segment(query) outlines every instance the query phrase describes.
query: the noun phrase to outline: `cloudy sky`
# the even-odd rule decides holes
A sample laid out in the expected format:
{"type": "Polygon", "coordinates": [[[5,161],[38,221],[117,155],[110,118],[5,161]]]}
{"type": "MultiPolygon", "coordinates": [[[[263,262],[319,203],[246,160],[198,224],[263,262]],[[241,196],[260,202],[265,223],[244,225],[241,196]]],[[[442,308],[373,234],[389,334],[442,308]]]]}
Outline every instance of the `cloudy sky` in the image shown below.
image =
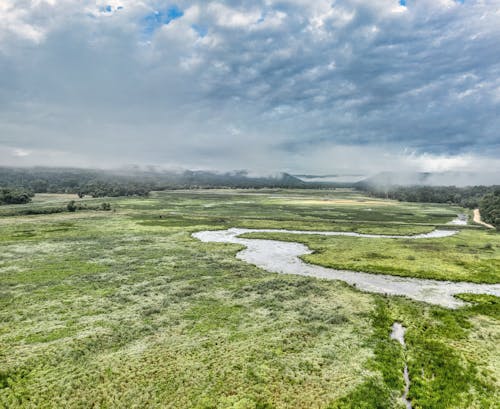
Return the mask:
{"type": "Polygon", "coordinates": [[[111,167],[132,164],[219,170],[246,169],[256,172],[357,173],[404,169],[432,171],[461,170],[500,172],[500,0],[254,0],[250,1],[58,0],[0,0],[0,165],[58,165],[111,167]]]}

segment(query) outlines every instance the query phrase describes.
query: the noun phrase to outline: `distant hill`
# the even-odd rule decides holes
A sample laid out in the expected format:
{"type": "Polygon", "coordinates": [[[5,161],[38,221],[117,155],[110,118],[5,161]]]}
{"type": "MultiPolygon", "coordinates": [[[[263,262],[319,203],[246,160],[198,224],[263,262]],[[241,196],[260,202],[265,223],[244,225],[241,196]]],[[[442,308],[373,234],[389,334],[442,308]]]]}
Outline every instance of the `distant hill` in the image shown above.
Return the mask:
{"type": "Polygon", "coordinates": [[[243,171],[221,173],[206,171],[167,171],[151,169],[147,170],[134,169],[107,170],[39,167],[29,168],[18,168],[0,167],[0,187],[9,188],[21,188],[40,193],[48,192],[59,193],[77,193],[92,194],[98,192],[102,195],[112,192],[117,195],[123,192],[141,192],[155,190],[194,188],[220,188],[224,187],[239,188],[306,188],[315,186],[286,173],[282,173],[276,176],[254,177],[243,171]]]}
{"type": "Polygon", "coordinates": [[[299,179],[287,173],[282,173],[276,176],[252,177],[245,171],[241,171],[222,173],[206,171],[194,171],[188,170],[179,173],[167,172],[157,173],[153,176],[160,181],[172,187],[184,186],[187,187],[209,187],[207,188],[220,187],[253,188],[274,187],[288,188],[301,187],[306,187],[307,184],[299,179]]]}
{"type": "Polygon", "coordinates": [[[367,177],[364,175],[340,174],[322,175],[299,174],[294,174],[295,177],[305,182],[310,183],[317,183],[326,184],[334,186],[351,186],[356,183],[365,179],[367,177]]]}

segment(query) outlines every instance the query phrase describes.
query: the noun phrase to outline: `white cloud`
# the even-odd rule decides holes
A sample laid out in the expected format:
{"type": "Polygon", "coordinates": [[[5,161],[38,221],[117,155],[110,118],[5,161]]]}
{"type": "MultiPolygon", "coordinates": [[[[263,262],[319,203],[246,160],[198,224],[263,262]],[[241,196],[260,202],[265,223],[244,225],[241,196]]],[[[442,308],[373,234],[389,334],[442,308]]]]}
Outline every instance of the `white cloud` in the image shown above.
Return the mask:
{"type": "Polygon", "coordinates": [[[16,148],[12,150],[12,155],[15,157],[25,157],[30,155],[31,153],[32,152],[22,149],[16,149],[16,148]]]}
{"type": "Polygon", "coordinates": [[[15,3],[8,1],[0,1],[0,20],[2,23],[0,27],[0,45],[5,42],[8,41],[9,35],[13,35],[23,39],[29,40],[35,43],[39,43],[43,38],[45,34],[43,28],[38,26],[34,23],[29,22],[30,15],[29,10],[22,7],[16,7],[15,3]]]}
{"type": "Polygon", "coordinates": [[[43,162],[65,163],[64,155],[79,163],[172,163],[187,167],[247,168],[251,170],[317,170],[327,172],[358,166],[376,171],[388,166],[426,170],[498,167],[500,116],[500,13],[495,3],[482,1],[408,0],[406,7],[400,8],[397,1],[332,0],[258,0],[254,2],[181,0],[175,4],[185,13],[179,19],[164,20],[172,4],[160,0],[0,1],[0,146],[16,148],[31,154],[14,156],[11,148],[1,159],[27,164],[43,162]],[[162,12],[163,22],[145,23],[154,11],[162,12]],[[39,152],[65,152],[50,157],[39,152]],[[401,153],[406,146],[412,154],[401,153]],[[406,12],[393,13],[395,7],[406,12]]]}
{"type": "Polygon", "coordinates": [[[221,27],[240,28],[247,28],[251,25],[257,23],[261,16],[261,11],[256,9],[250,10],[239,10],[227,6],[221,3],[216,3],[210,2],[207,7],[208,11],[213,17],[216,23],[221,27]]]}

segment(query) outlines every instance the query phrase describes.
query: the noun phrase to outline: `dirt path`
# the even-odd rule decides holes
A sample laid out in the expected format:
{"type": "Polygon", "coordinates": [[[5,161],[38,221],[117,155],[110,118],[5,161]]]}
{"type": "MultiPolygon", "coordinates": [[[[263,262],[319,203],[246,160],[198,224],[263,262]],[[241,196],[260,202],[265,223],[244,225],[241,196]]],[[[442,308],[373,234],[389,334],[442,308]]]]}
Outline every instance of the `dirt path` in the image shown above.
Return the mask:
{"type": "Polygon", "coordinates": [[[474,209],[474,214],[473,221],[478,224],[480,224],[488,228],[492,229],[496,228],[490,224],[486,223],[481,220],[481,217],[479,209],[474,209]]]}

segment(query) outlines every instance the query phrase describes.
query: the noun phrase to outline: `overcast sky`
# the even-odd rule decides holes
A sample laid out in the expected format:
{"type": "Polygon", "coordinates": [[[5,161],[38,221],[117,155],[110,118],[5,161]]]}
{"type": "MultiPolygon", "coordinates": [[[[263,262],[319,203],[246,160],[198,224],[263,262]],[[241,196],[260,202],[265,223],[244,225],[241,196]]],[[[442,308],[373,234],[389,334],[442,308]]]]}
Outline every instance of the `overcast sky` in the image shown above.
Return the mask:
{"type": "Polygon", "coordinates": [[[384,170],[416,170],[431,171],[462,170],[500,172],[500,0],[313,0],[191,1],[107,0],[0,0],[0,165],[50,165],[111,167],[129,164],[156,165],[181,168],[226,170],[245,169],[260,173],[283,171],[306,173],[371,173],[384,170]]]}

